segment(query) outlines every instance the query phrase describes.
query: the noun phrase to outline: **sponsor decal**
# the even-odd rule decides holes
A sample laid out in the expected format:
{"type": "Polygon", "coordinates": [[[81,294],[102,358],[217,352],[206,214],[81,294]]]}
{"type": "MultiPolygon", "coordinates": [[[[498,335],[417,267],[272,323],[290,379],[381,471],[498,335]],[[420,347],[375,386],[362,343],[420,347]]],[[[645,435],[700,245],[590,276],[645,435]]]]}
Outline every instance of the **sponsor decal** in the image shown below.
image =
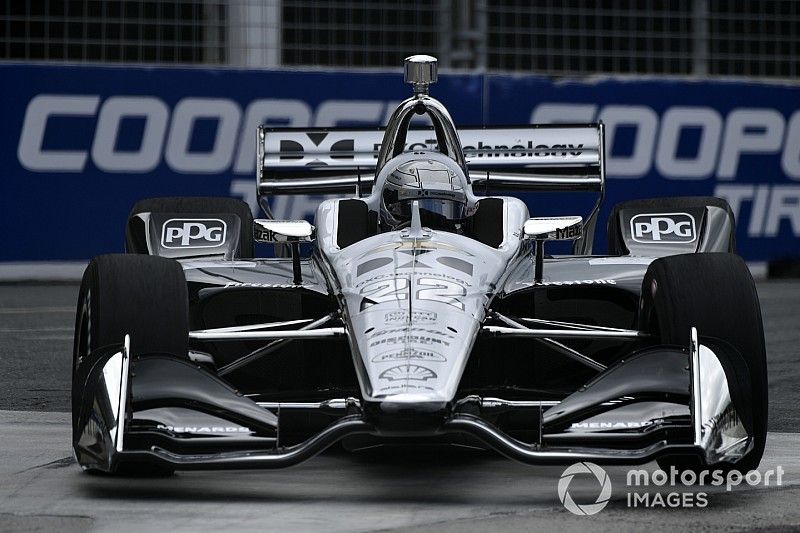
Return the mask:
{"type": "Polygon", "coordinates": [[[233,282],[227,282],[223,288],[288,288],[295,288],[299,286],[295,284],[266,283],[233,282]]]}
{"type": "MultiPolygon", "coordinates": [[[[461,279],[450,275],[438,272],[429,272],[418,272],[410,273],[406,276],[398,278],[396,274],[380,274],[362,281],[360,281],[354,285],[354,288],[364,287],[366,285],[371,285],[375,282],[389,279],[400,279],[406,282],[403,286],[403,288],[407,288],[409,280],[412,278],[417,278],[421,277],[443,279],[448,280],[466,287],[470,287],[470,281],[461,279]]],[[[368,289],[362,288],[362,294],[368,289]]],[[[395,282],[396,285],[402,284],[402,282],[395,282]]]]}
{"type": "Polygon", "coordinates": [[[512,146],[502,145],[494,145],[478,141],[477,146],[469,145],[462,147],[467,158],[495,157],[579,157],[583,152],[583,144],[554,144],[550,145],[542,144],[534,144],[534,142],[529,140],[526,145],[517,144],[512,146]]]}
{"type": "Polygon", "coordinates": [[[622,257],[601,257],[590,259],[589,262],[589,266],[602,265],[648,265],[656,258],[646,256],[642,257],[632,256],[624,256],[622,257]]]}
{"type": "MultiPolygon", "coordinates": [[[[293,140],[283,139],[278,140],[279,146],[278,152],[280,160],[303,160],[306,147],[310,153],[331,153],[330,159],[354,159],[355,145],[355,138],[336,139],[336,134],[329,135],[330,132],[305,132],[306,139],[293,140]],[[322,142],[329,138],[328,142],[322,142]]],[[[326,163],[319,158],[308,164],[326,165],[326,163]]]]}
{"type": "Polygon", "coordinates": [[[639,214],[631,218],[630,227],[633,240],[640,243],[653,244],[693,243],[697,238],[695,220],[693,216],[687,213],[660,213],[658,214],[639,214]]]}
{"type": "Polygon", "coordinates": [[[410,322],[414,324],[427,323],[434,323],[437,318],[437,313],[428,311],[411,311],[411,319],[409,320],[409,312],[405,311],[393,311],[385,314],[385,324],[391,324],[401,322],[410,322]]]}
{"type": "Polygon", "coordinates": [[[384,394],[388,394],[402,392],[408,392],[409,390],[424,391],[431,391],[435,390],[431,387],[422,385],[417,385],[409,383],[405,383],[401,385],[392,385],[384,387],[377,389],[377,392],[384,394]]]}
{"type": "Polygon", "coordinates": [[[431,249],[414,248],[409,250],[401,249],[397,252],[409,255],[409,261],[397,267],[397,269],[416,268],[431,268],[429,265],[419,260],[419,256],[435,251],[431,249]]]}
{"type": "Polygon", "coordinates": [[[616,285],[616,280],[612,279],[587,279],[583,280],[575,280],[553,281],[545,281],[533,283],[537,286],[559,286],[582,285],[590,285],[594,284],[599,285],[616,285]]]}
{"type": "Polygon", "coordinates": [[[166,248],[210,248],[222,246],[225,242],[227,230],[227,225],[222,219],[181,219],[176,218],[168,220],[162,225],[161,245],[166,248]]]}
{"type": "Polygon", "coordinates": [[[439,336],[450,339],[455,339],[454,335],[437,330],[410,326],[408,327],[401,327],[389,329],[378,330],[371,333],[368,337],[368,339],[372,339],[386,335],[399,334],[414,334],[425,333],[439,336]]]}
{"type": "MultiPolygon", "coordinates": [[[[370,131],[334,131],[332,132],[267,132],[266,151],[278,161],[294,162],[300,165],[321,166],[357,160],[371,161],[377,159],[382,144],[376,141],[383,133],[370,131]]],[[[489,132],[497,138],[493,141],[487,139],[479,140],[474,137],[484,132],[479,130],[463,129],[459,132],[464,144],[463,149],[465,157],[471,160],[485,158],[543,158],[547,157],[578,158],[584,153],[584,143],[559,143],[545,144],[532,140],[521,139],[520,135],[533,135],[531,131],[519,131],[514,129],[489,132]],[[498,144],[497,139],[515,139],[516,143],[498,144]]],[[[425,138],[433,133],[422,130],[412,131],[407,135],[410,139],[405,145],[405,151],[439,150],[436,138],[425,138]]]]}
{"type": "Polygon", "coordinates": [[[249,433],[252,431],[249,428],[240,426],[177,426],[158,424],[157,429],[170,431],[176,433],[249,433]]]}
{"type": "Polygon", "coordinates": [[[436,378],[437,374],[429,368],[413,364],[405,364],[392,367],[384,371],[379,375],[379,379],[391,381],[411,380],[412,381],[425,381],[436,378]]]}
{"type": "Polygon", "coordinates": [[[386,352],[375,356],[372,358],[372,362],[378,363],[392,361],[413,360],[435,362],[446,362],[446,358],[442,355],[434,351],[412,348],[406,348],[402,350],[386,352]]]}
{"type": "Polygon", "coordinates": [[[583,232],[583,224],[577,224],[564,228],[556,228],[556,240],[573,239],[581,237],[583,232]]]}
{"type": "Polygon", "coordinates": [[[390,345],[395,345],[400,344],[405,345],[409,344],[428,345],[440,344],[446,347],[450,347],[450,342],[442,339],[426,335],[409,334],[383,338],[382,339],[374,341],[369,344],[369,349],[383,344],[390,345]]]}
{"type": "Polygon", "coordinates": [[[572,423],[569,429],[628,429],[645,427],[652,424],[652,421],[647,421],[641,422],[637,421],[625,422],[618,421],[614,422],[608,421],[610,422],[586,422],[572,423]]]}

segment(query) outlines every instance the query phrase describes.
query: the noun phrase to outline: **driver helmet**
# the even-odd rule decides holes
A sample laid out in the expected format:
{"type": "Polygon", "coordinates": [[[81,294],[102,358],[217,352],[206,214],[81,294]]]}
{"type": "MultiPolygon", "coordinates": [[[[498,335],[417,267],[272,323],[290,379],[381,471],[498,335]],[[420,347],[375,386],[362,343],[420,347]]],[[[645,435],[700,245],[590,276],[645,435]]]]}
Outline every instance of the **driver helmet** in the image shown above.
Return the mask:
{"type": "Polygon", "coordinates": [[[412,213],[412,202],[417,201],[419,206],[422,225],[430,228],[451,231],[458,231],[460,223],[465,219],[467,207],[467,197],[462,180],[455,170],[443,162],[422,158],[401,163],[388,174],[383,189],[381,199],[381,223],[385,230],[398,230],[410,225],[412,213]]]}

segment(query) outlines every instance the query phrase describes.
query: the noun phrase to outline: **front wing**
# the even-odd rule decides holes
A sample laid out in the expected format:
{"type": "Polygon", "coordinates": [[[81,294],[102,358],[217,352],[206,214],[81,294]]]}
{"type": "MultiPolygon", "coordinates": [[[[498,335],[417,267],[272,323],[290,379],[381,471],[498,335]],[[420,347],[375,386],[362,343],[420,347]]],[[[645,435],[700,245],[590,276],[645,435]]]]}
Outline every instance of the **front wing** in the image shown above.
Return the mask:
{"type": "Polygon", "coordinates": [[[350,398],[314,403],[258,403],[240,394],[214,375],[191,362],[166,355],[151,355],[132,360],[128,342],[96,351],[91,369],[76,378],[81,395],[73,411],[73,448],[83,469],[113,472],[123,463],[151,463],[178,470],[208,469],[252,469],[288,467],[309,459],[345,437],[360,435],[385,443],[406,442],[410,439],[435,442],[452,439],[495,450],[512,459],[529,464],[555,464],[586,460],[598,463],[640,464],[665,455],[693,455],[706,465],[737,461],[752,448],[752,419],[739,398],[748,385],[733,376],[742,356],[722,343],[700,343],[694,328],[686,348],[659,346],[636,352],[600,373],[582,388],[560,401],[515,401],[467,395],[444,408],[412,405],[396,411],[350,398]],[[336,420],[304,442],[287,446],[281,443],[281,427],[284,414],[297,411],[324,412],[336,420]],[[529,421],[528,442],[510,436],[495,423],[503,414],[514,413],[529,421]]]}

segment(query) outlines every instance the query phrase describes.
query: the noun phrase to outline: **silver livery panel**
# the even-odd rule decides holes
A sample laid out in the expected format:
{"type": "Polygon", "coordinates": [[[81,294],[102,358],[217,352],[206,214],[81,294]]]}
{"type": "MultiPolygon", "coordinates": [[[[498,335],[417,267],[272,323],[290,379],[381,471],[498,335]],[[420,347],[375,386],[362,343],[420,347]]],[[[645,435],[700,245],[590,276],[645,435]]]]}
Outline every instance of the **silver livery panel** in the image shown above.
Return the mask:
{"type": "Polygon", "coordinates": [[[406,404],[452,401],[490,300],[507,275],[507,265],[522,251],[521,227],[528,214],[525,205],[515,199],[506,199],[504,213],[505,240],[501,246],[495,249],[458,234],[425,229],[423,238],[411,237],[407,230],[379,234],[340,250],[335,241],[338,200],[323,202],[317,213],[318,245],[335,279],[350,334],[349,338],[364,400],[406,404]]]}

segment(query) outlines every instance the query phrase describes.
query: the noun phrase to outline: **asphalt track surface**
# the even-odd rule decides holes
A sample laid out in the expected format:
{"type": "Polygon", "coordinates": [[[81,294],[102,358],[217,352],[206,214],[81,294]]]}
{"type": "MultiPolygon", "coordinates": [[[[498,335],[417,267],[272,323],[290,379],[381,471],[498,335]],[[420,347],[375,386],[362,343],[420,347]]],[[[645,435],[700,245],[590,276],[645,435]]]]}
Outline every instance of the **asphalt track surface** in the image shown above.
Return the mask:
{"type": "MultiPolygon", "coordinates": [[[[770,435],[760,472],[783,467],[782,485],[725,487],[627,488],[625,467],[607,467],[613,490],[607,507],[594,516],[574,516],[561,505],[556,489],[564,467],[527,467],[489,453],[427,448],[380,450],[357,454],[333,451],[286,471],[194,472],[159,479],[107,478],[82,474],[71,457],[68,413],[70,355],[77,285],[0,285],[0,531],[168,530],[191,531],[212,529],[239,530],[342,531],[407,530],[420,531],[555,530],[695,530],[800,529],[800,291],[800,281],[771,281],[758,283],[766,334],[770,383],[770,435]],[[630,492],[661,494],[707,492],[707,507],[682,508],[630,508],[628,502],[630,492]]],[[[576,476],[568,489],[578,503],[593,503],[600,486],[592,477],[576,476]]],[[[653,463],[643,468],[656,470],[653,463]]]]}

